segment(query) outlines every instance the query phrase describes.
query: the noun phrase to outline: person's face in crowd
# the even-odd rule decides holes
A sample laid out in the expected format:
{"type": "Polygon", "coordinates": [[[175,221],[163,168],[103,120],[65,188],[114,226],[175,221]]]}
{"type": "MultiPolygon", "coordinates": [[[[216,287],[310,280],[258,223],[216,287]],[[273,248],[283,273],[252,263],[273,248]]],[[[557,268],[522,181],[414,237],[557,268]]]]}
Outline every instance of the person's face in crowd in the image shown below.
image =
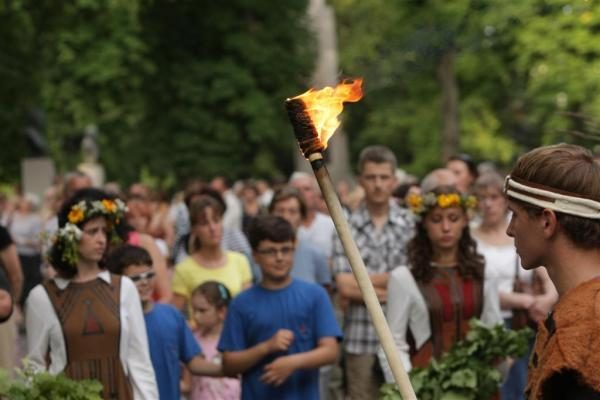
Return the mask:
{"type": "Polygon", "coordinates": [[[255,261],[260,265],[264,280],[275,282],[283,282],[289,279],[289,275],[293,264],[294,252],[294,242],[290,241],[282,242],[275,242],[268,240],[264,240],[259,243],[257,248],[253,253],[255,261]]]}
{"type": "Polygon", "coordinates": [[[241,195],[241,200],[246,204],[256,203],[258,196],[258,191],[251,187],[246,187],[242,190],[241,195]]]}
{"type": "Polygon", "coordinates": [[[508,209],[508,201],[503,194],[501,189],[491,186],[489,186],[478,190],[477,195],[478,202],[483,221],[484,224],[490,226],[496,226],[503,223],[507,217],[508,209]]]}
{"type": "Polygon", "coordinates": [[[208,301],[204,295],[200,294],[196,294],[191,298],[193,317],[195,323],[202,329],[208,330],[220,324],[224,321],[226,308],[224,307],[220,309],[208,301]]]}
{"type": "Polygon", "coordinates": [[[471,174],[466,163],[460,160],[452,160],[447,163],[447,168],[453,172],[457,179],[456,186],[458,190],[462,193],[468,193],[472,184],[473,184],[475,178],[471,174]]]}
{"type": "Polygon", "coordinates": [[[200,240],[201,246],[214,247],[220,246],[223,234],[222,216],[215,211],[212,207],[205,207],[204,213],[194,225],[193,228],[193,232],[198,238],[200,240]]]}
{"type": "Polygon", "coordinates": [[[279,201],[274,205],[272,214],[281,217],[289,222],[296,231],[299,228],[302,221],[302,217],[300,209],[300,205],[298,199],[294,197],[292,197],[279,201]]]}
{"type": "Polygon", "coordinates": [[[313,180],[307,177],[300,177],[302,178],[295,179],[290,185],[298,190],[302,195],[306,203],[307,208],[310,210],[316,210],[318,206],[318,198],[319,194],[317,192],[313,180]]]}
{"type": "Polygon", "coordinates": [[[396,185],[396,180],[392,166],[390,163],[382,163],[366,162],[363,166],[359,181],[365,192],[365,199],[368,204],[380,206],[387,204],[396,185]]]}
{"type": "Polygon", "coordinates": [[[135,284],[142,302],[143,304],[152,300],[155,276],[152,266],[146,265],[129,265],[124,270],[124,275],[128,276],[135,284]]]}
{"type": "Polygon", "coordinates": [[[217,191],[222,194],[226,191],[227,191],[227,187],[223,178],[217,177],[211,181],[210,186],[213,189],[217,191]]]}
{"type": "Polygon", "coordinates": [[[457,247],[464,229],[467,225],[468,221],[465,211],[460,207],[452,207],[444,208],[436,207],[427,213],[423,220],[424,227],[431,242],[434,252],[441,250],[446,251],[457,247]]]}
{"type": "Polygon", "coordinates": [[[546,264],[543,260],[543,256],[547,250],[543,239],[544,235],[543,230],[544,224],[540,217],[531,216],[524,207],[509,198],[508,203],[508,208],[512,213],[510,222],[506,232],[509,236],[514,238],[514,242],[517,252],[521,259],[522,266],[526,269],[532,269],[546,264]]]}
{"type": "Polygon", "coordinates": [[[129,210],[126,216],[127,222],[138,232],[145,233],[149,223],[149,219],[146,210],[146,202],[142,200],[136,198],[128,201],[127,204],[129,210]]]}
{"type": "Polygon", "coordinates": [[[107,222],[105,218],[100,216],[92,219],[85,223],[81,228],[82,234],[79,246],[79,252],[82,260],[94,262],[99,262],[103,258],[107,245],[107,222]]]}

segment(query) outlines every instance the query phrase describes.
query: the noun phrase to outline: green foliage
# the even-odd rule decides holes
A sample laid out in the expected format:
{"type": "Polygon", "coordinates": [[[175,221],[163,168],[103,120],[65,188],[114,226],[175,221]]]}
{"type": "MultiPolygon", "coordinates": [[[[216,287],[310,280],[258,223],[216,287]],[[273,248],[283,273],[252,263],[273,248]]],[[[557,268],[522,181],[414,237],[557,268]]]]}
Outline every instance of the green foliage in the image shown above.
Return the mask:
{"type": "Polygon", "coordinates": [[[593,2],[559,0],[506,2],[502,0],[413,1],[353,0],[332,0],[338,19],[340,60],[343,71],[353,75],[364,75],[366,93],[359,112],[353,112],[345,123],[354,156],[365,144],[380,143],[388,145],[396,152],[401,166],[420,176],[442,163],[441,156],[441,87],[436,74],[442,55],[450,51],[456,53],[455,72],[459,93],[460,148],[480,160],[490,160],[506,168],[524,149],[563,140],[591,147],[596,142],[582,139],[577,133],[593,134],[600,139],[594,116],[600,111],[600,100],[597,95],[600,83],[600,20],[596,17],[600,11],[600,4],[593,2]]]}
{"type": "Polygon", "coordinates": [[[283,108],[283,98],[305,90],[312,70],[312,38],[306,26],[307,1],[283,2],[235,0],[226,3],[160,0],[99,0],[49,1],[15,0],[0,3],[0,99],[10,107],[0,107],[0,121],[6,134],[0,135],[0,144],[10,144],[16,151],[0,161],[0,179],[14,179],[18,174],[19,160],[27,154],[21,135],[25,115],[33,106],[45,110],[47,115],[47,134],[52,155],[63,171],[74,167],[80,162],[79,145],[83,131],[90,123],[99,127],[101,156],[109,180],[120,180],[123,184],[154,176],[163,187],[197,176],[207,178],[217,173],[233,177],[248,175],[270,175],[280,169],[291,170],[294,140],[283,108]]]}
{"type": "Polygon", "coordinates": [[[21,400],[101,400],[102,385],[98,381],[92,380],[86,380],[76,381],[69,379],[62,374],[54,375],[45,372],[35,373],[30,369],[26,369],[18,371],[18,379],[12,380],[9,376],[8,372],[4,370],[0,370],[0,399],[21,400]]]}
{"type": "MultiPolygon", "coordinates": [[[[470,323],[470,329],[465,339],[457,343],[438,360],[432,360],[426,368],[416,368],[410,371],[410,379],[417,396],[420,400],[489,400],[496,391],[501,381],[501,375],[494,365],[500,360],[508,357],[521,358],[526,352],[533,333],[529,328],[518,331],[509,330],[500,325],[490,328],[486,327],[483,323],[473,319],[470,323]]],[[[401,400],[401,396],[395,384],[385,384],[380,388],[380,400],[401,400]]]]}

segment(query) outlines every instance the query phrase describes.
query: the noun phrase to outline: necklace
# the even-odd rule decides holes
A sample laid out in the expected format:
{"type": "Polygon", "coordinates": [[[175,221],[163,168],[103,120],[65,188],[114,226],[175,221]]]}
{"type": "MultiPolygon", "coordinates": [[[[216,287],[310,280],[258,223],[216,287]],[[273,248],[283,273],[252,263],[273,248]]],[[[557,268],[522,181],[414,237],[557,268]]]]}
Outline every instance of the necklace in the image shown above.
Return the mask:
{"type": "Polygon", "coordinates": [[[431,261],[430,264],[430,266],[440,268],[451,268],[459,266],[457,262],[449,263],[439,263],[431,261]]]}

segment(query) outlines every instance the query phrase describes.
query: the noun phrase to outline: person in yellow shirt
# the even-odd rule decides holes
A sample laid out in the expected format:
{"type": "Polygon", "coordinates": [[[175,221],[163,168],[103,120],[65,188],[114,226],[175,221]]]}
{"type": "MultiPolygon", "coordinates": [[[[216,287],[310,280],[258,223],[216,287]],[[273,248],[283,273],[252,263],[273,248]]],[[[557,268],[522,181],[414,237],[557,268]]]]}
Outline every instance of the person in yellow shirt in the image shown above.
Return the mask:
{"type": "Polygon", "coordinates": [[[173,304],[182,311],[188,304],[192,293],[196,287],[205,282],[210,280],[222,283],[230,292],[234,296],[250,286],[252,281],[252,274],[248,260],[243,254],[231,251],[224,251],[221,247],[221,241],[223,233],[223,226],[222,222],[223,208],[217,201],[208,196],[202,196],[190,204],[191,244],[191,255],[176,266],[172,284],[173,296],[173,304]]]}

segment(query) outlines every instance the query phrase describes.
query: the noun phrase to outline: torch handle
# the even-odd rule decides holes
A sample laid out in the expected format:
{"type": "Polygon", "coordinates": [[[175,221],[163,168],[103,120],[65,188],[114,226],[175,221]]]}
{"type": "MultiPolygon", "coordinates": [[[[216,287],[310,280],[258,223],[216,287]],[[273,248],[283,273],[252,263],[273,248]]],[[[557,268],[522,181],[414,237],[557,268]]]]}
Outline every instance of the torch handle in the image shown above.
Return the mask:
{"type": "Polygon", "coordinates": [[[310,155],[309,159],[338,234],[359,287],[363,296],[364,301],[378,335],[397,384],[398,384],[403,400],[416,400],[416,396],[406,372],[399,358],[390,329],[359,251],[353,238],[345,216],[321,154],[317,153],[310,155]]]}

